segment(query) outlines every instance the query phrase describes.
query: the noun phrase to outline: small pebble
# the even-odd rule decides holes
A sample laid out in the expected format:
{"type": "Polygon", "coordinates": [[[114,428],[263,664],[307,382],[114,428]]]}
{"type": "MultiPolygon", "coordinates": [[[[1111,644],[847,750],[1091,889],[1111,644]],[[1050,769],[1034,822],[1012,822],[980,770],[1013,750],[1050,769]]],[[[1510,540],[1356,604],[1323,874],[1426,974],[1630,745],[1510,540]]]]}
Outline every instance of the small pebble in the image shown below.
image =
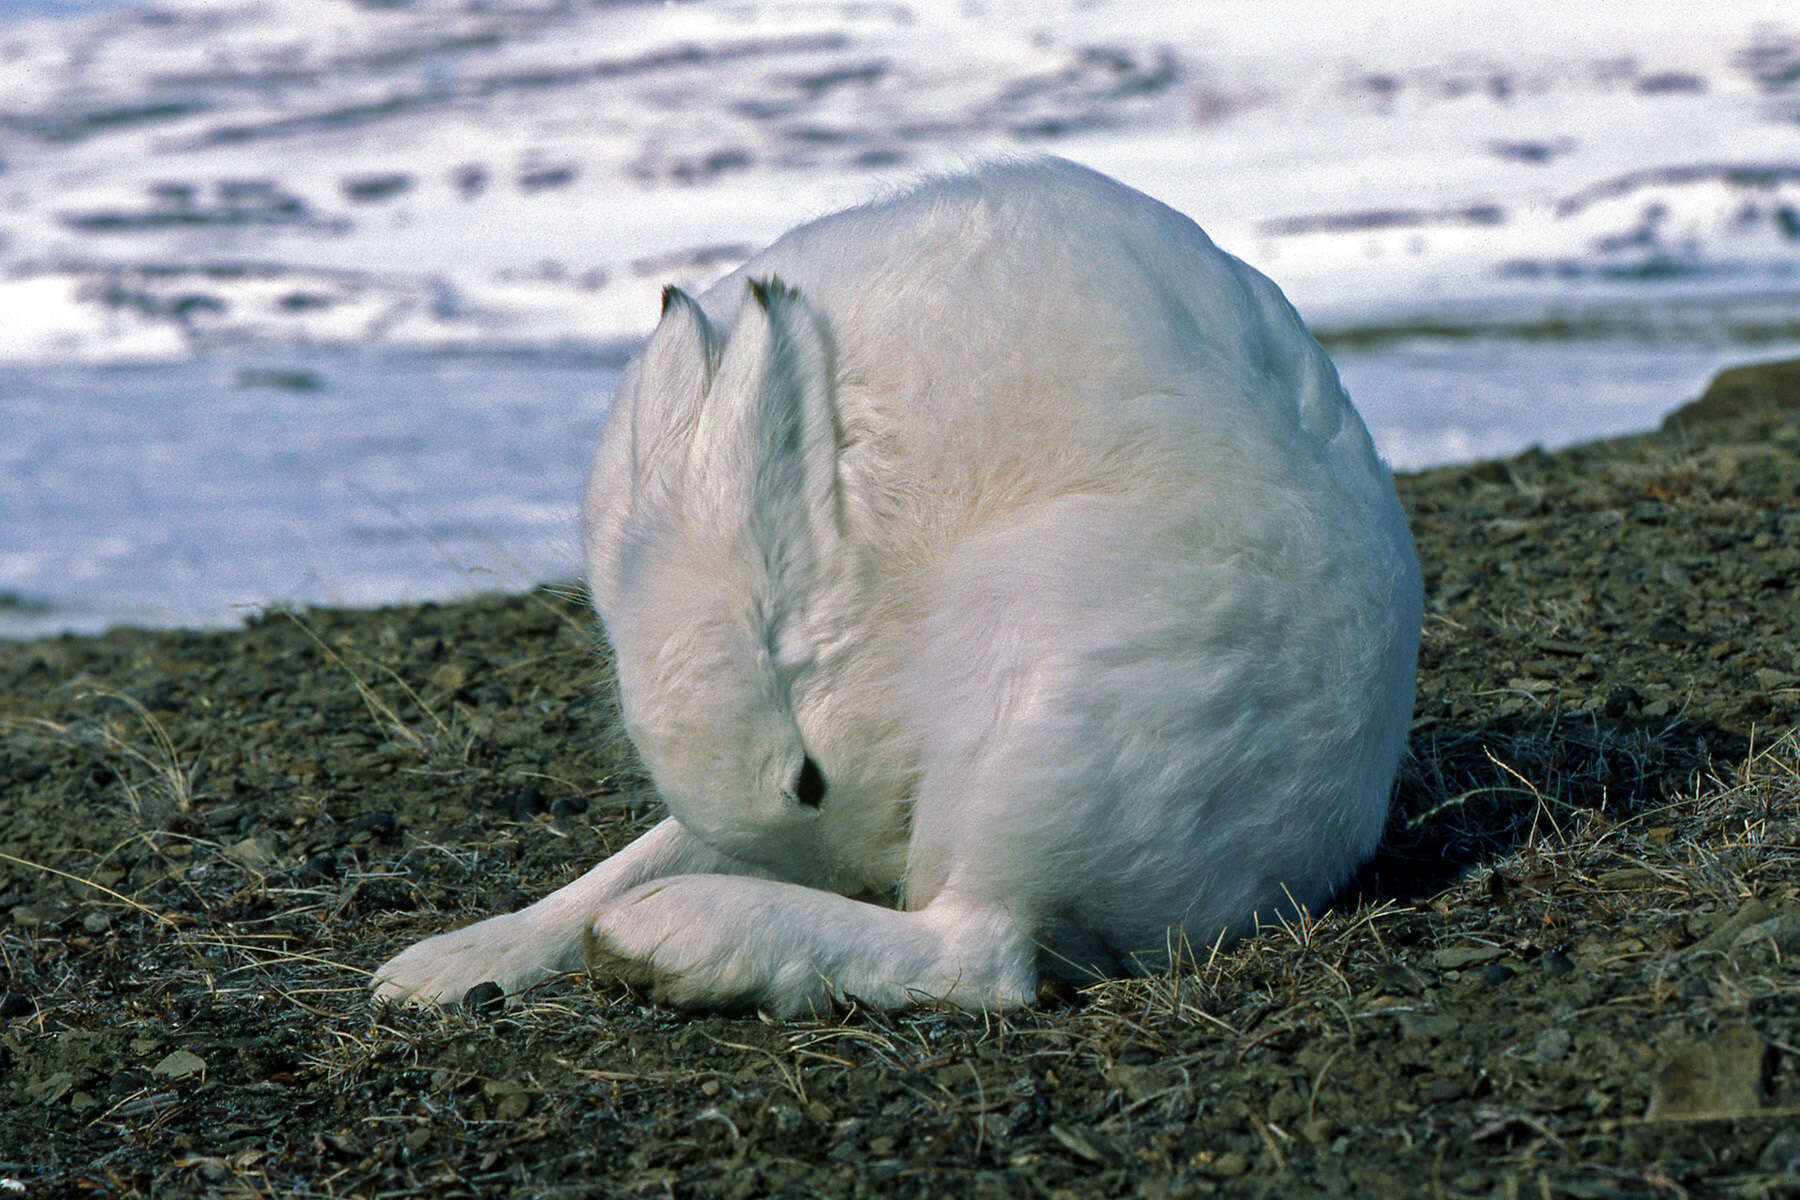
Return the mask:
{"type": "Polygon", "coordinates": [[[1431,955],[1432,964],[1442,969],[1461,969],[1489,962],[1504,956],[1506,952],[1503,947],[1487,945],[1474,945],[1441,949],[1431,955]]]}
{"type": "Polygon", "coordinates": [[[562,797],[553,802],[550,809],[553,816],[560,817],[566,817],[584,814],[588,811],[588,802],[583,796],[572,796],[562,797]]]}
{"type": "Polygon", "coordinates": [[[1250,1165],[1247,1156],[1237,1151],[1226,1151],[1211,1162],[1211,1169],[1214,1174],[1227,1178],[1237,1178],[1248,1172],[1250,1165]]]}
{"type": "Polygon", "coordinates": [[[1532,1054],[1541,1061],[1555,1061],[1566,1057],[1572,1048],[1573,1041],[1572,1036],[1568,1031],[1559,1027],[1553,1027],[1542,1032],[1533,1042],[1532,1054]]]}
{"type": "Polygon", "coordinates": [[[209,825],[217,827],[234,826],[245,814],[241,806],[235,805],[223,805],[204,814],[203,819],[209,825]]]}
{"type": "Polygon", "coordinates": [[[1800,1129],[1777,1132],[1766,1145],[1759,1159],[1759,1166],[1763,1169],[1779,1173],[1791,1177],[1800,1177],[1800,1129]]]}
{"type": "Polygon", "coordinates": [[[1502,984],[1513,978],[1516,972],[1510,967],[1501,963],[1492,963],[1484,966],[1479,970],[1478,975],[1483,982],[1493,985],[1502,984]]]}
{"type": "Polygon", "coordinates": [[[535,787],[525,786],[506,791],[499,799],[496,806],[513,816],[516,820],[527,821],[538,815],[548,811],[548,806],[541,791],[535,787]]]}
{"type": "Polygon", "coordinates": [[[27,927],[46,926],[53,926],[64,920],[69,914],[68,910],[61,904],[54,902],[21,905],[13,908],[10,914],[16,924],[27,927]]]}
{"type": "Polygon", "coordinates": [[[1556,950],[1552,950],[1542,955],[1538,961],[1544,970],[1554,975],[1566,974],[1573,970],[1575,966],[1573,960],[1563,952],[1556,950]]]}
{"type": "Polygon", "coordinates": [[[1634,688],[1626,686],[1612,688],[1606,699],[1604,709],[1606,715],[1611,718],[1620,718],[1626,715],[1629,710],[1641,709],[1645,702],[1644,696],[1634,688]]]}
{"type": "Polygon", "coordinates": [[[398,831],[398,822],[392,813],[378,810],[358,816],[349,825],[353,831],[370,833],[383,840],[391,839],[398,831]]]}
{"type": "Polygon", "coordinates": [[[496,1014],[504,1007],[505,992],[495,981],[484,981],[469,989],[462,999],[461,1006],[464,1011],[473,1015],[484,1016],[496,1014]]]}
{"type": "Polygon", "coordinates": [[[197,1077],[204,1077],[208,1064],[199,1056],[187,1050],[175,1050],[161,1059],[150,1069],[152,1076],[177,1081],[197,1077]]]}
{"type": "Polygon", "coordinates": [[[338,865],[334,856],[326,851],[311,855],[299,870],[298,875],[302,881],[325,881],[334,878],[338,872],[338,865]]]}

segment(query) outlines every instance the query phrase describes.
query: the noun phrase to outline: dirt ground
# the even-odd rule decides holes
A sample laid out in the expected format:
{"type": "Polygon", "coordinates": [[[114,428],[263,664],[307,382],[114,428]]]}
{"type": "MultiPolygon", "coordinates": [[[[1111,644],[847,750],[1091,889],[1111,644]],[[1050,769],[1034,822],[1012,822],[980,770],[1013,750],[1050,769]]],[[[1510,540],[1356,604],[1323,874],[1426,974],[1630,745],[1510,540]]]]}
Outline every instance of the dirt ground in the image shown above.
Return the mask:
{"type": "Polygon", "coordinates": [[[366,972],[411,939],[526,902],[571,878],[656,820],[658,806],[612,729],[604,665],[578,601],[561,591],[378,611],[272,613],[230,633],[120,632],[0,646],[0,1187],[6,1195],[533,1196],[1768,1196],[1800,1194],[1800,379],[1792,366],[1728,376],[1657,435],[1403,478],[1430,594],[1412,744],[1384,849],[1334,909],[1143,979],[1104,982],[1003,1019],[937,1011],[786,1022],[662,1012],[605,979],[568,978],[513,1008],[387,1010],[366,999],[366,972]]]}

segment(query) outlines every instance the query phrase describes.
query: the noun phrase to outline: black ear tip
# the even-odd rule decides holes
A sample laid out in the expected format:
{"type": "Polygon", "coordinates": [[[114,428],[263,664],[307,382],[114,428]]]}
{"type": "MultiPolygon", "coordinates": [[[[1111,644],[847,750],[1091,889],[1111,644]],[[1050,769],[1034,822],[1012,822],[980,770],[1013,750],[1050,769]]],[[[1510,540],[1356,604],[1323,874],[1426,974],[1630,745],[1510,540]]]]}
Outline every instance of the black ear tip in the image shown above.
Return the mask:
{"type": "Polygon", "coordinates": [[[679,289],[673,285],[664,285],[661,294],[661,313],[665,316],[681,295],[679,289]]]}
{"type": "Polygon", "coordinates": [[[751,296],[765,312],[769,310],[773,300],[777,298],[791,298],[798,295],[797,290],[784,282],[777,276],[772,275],[762,280],[752,278],[747,281],[751,296]]]}

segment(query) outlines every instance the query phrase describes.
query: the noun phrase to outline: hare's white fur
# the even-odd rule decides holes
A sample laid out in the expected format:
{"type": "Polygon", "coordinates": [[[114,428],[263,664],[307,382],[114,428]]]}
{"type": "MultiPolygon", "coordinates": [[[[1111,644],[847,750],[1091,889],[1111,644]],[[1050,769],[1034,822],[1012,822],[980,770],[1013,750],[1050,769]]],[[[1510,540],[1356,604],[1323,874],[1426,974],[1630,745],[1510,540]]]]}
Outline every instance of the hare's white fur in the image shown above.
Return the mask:
{"type": "Polygon", "coordinates": [[[1389,476],[1325,355],[1276,288],[1168,207],[1083,167],[1050,160],[991,166],[799,227],[697,299],[670,291],[661,325],[622,383],[594,464],[584,509],[591,592],[617,657],[626,726],[673,815],[635,844],[533,907],[418,944],[376,972],[381,995],[445,1002],[489,978],[511,991],[583,962],[624,975],[673,1003],[808,1011],[849,997],[887,1008],[930,997],[976,1008],[1030,1004],[1040,969],[1129,971],[1328,897],[1375,848],[1411,715],[1422,594],[1414,548],[1389,476]]]}

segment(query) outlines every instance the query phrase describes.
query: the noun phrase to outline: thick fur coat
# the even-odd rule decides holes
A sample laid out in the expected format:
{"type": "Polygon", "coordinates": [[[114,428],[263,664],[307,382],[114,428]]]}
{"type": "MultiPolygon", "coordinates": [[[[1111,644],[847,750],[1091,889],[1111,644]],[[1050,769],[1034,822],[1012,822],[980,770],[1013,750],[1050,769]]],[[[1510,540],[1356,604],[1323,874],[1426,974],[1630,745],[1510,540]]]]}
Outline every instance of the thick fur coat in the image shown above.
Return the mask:
{"type": "Polygon", "coordinates": [[[511,991],[584,964],[623,975],[672,1003],[802,1012],[851,999],[888,1008],[925,998],[990,1009],[1031,1003],[1040,972],[1137,971],[1328,897],[1375,848],[1411,715],[1422,600],[1417,557],[1389,475],[1325,354],[1271,281],[1215,247],[1187,217],[1106,177],[1061,160],[991,166],[801,226],[695,300],[671,289],[659,327],[622,382],[595,460],[584,507],[588,579],[617,662],[626,726],[672,815],[639,841],[533,907],[420,943],[376,972],[381,995],[447,1002],[489,978],[511,991]]]}

